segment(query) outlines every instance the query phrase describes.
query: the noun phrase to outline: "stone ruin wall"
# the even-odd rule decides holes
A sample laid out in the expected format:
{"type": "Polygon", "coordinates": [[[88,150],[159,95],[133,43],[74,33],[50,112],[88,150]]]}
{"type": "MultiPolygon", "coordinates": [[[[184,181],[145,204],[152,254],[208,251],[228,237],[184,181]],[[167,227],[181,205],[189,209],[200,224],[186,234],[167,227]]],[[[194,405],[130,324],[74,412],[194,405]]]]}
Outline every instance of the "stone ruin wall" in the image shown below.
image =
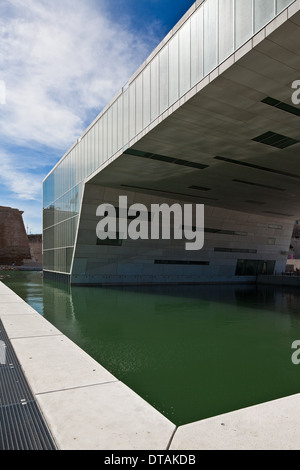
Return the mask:
{"type": "Polygon", "coordinates": [[[16,266],[22,266],[25,259],[31,259],[30,247],[28,237],[26,233],[22,216],[23,212],[19,211],[20,210],[0,206],[0,264],[10,266],[14,264],[16,266]]]}

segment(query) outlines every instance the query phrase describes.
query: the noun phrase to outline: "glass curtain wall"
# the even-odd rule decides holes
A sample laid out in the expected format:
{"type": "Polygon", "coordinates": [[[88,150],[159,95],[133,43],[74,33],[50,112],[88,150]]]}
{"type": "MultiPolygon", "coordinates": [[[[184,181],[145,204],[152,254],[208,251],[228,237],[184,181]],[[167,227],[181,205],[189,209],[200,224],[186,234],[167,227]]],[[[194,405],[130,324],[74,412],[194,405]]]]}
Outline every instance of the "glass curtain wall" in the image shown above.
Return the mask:
{"type": "Polygon", "coordinates": [[[109,158],[128,144],[133,138],[234,52],[290,4],[294,0],[205,0],[143,69],[140,74],[125,87],[114,102],[99,116],[92,126],[62,159],[45,180],[43,186],[43,222],[44,270],[66,273],[70,273],[84,179],[103,164],[109,158]]]}

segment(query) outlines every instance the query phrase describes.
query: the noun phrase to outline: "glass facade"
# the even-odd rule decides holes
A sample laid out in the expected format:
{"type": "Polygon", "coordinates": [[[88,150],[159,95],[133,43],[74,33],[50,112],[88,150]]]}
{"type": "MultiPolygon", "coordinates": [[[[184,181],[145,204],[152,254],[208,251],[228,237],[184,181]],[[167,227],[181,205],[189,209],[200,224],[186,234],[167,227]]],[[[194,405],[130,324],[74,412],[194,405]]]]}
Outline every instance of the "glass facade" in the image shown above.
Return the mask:
{"type": "Polygon", "coordinates": [[[273,275],[275,270],[276,261],[250,260],[245,260],[241,259],[237,261],[236,276],[246,276],[267,275],[273,275]]]}
{"type": "Polygon", "coordinates": [[[114,154],[126,147],[133,138],[195,85],[248,40],[294,0],[205,0],[194,12],[142,70],[139,75],[126,86],[112,104],[105,109],[84,135],[61,160],[43,182],[43,220],[44,270],[70,274],[84,180],[114,154]]]}

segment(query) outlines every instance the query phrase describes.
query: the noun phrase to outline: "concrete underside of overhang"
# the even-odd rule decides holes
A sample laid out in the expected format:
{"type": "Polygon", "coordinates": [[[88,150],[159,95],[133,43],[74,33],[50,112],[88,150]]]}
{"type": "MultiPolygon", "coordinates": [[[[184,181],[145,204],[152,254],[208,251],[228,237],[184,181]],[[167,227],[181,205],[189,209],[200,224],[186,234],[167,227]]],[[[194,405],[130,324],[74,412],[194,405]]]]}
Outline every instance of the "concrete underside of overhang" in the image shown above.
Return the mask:
{"type": "MultiPolygon", "coordinates": [[[[300,142],[285,148],[279,148],[255,141],[257,137],[269,132],[300,141],[300,116],[262,102],[268,97],[287,104],[300,111],[300,106],[294,106],[291,100],[293,91],[292,84],[295,80],[300,80],[300,13],[297,13],[265,38],[256,39],[257,46],[253,47],[253,41],[244,47],[250,50],[246,53],[241,51],[228,60],[233,63],[221,73],[222,68],[218,69],[207,85],[179,106],[170,109],[151,131],[143,133],[135,143],[124,153],[93,175],[86,184],[86,189],[89,185],[115,189],[121,196],[127,191],[162,198],[197,203],[229,211],[253,215],[280,222],[286,227],[286,239],[276,256],[288,248],[287,243],[293,222],[300,217],[300,142]],[[202,169],[189,166],[187,162],[203,165],[202,169]],[[165,161],[164,157],[173,158],[174,162],[165,161]]],[[[74,264],[79,256],[80,224],[74,264]]],[[[85,202],[84,196],[81,217],[82,221],[85,202]]],[[[223,246],[228,242],[224,239],[223,246]]],[[[99,204],[105,201],[99,199],[99,204]]]]}
{"type": "Polygon", "coordinates": [[[191,200],[214,206],[260,214],[266,211],[285,214],[296,220],[300,215],[300,143],[284,149],[280,149],[251,140],[269,131],[283,135],[300,141],[300,117],[260,102],[267,97],[292,105],[292,82],[300,79],[300,13],[298,13],[180,107],[138,141],[132,148],[140,151],[208,165],[204,170],[123,154],[92,178],[92,183],[123,189],[125,185],[133,187],[137,191],[156,194],[163,196],[169,191],[168,197],[177,198],[176,192],[191,200]],[[290,174],[291,176],[244,166],[240,166],[215,159],[216,155],[222,157],[290,174]],[[209,189],[204,191],[190,190],[191,185],[209,189]],[[244,180],[257,186],[237,182],[234,180],[244,180]]]}

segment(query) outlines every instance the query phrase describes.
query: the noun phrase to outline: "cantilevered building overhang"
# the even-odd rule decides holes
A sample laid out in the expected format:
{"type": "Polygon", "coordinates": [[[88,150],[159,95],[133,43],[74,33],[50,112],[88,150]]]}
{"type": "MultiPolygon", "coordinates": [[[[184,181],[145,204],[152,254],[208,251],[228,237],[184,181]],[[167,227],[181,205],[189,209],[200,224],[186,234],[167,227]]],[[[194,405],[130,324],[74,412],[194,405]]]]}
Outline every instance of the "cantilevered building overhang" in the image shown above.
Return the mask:
{"type": "Polygon", "coordinates": [[[271,274],[285,269],[294,221],[300,217],[300,107],[292,103],[292,83],[300,78],[300,1],[274,0],[207,0],[197,1],[108,106],[101,113],[82,136],[58,163],[43,183],[44,205],[44,273],[51,277],[67,276],[73,284],[112,284],[226,282],[252,281],[257,274],[271,274]],[[96,235],[96,208],[103,203],[118,204],[119,195],[127,195],[129,203],[138,202],[148,206],[153,203],[205,204],[205,243],[202,250],[186,252],[184,240],[118,240],[107,242],[100,241],[96,235]]]}

